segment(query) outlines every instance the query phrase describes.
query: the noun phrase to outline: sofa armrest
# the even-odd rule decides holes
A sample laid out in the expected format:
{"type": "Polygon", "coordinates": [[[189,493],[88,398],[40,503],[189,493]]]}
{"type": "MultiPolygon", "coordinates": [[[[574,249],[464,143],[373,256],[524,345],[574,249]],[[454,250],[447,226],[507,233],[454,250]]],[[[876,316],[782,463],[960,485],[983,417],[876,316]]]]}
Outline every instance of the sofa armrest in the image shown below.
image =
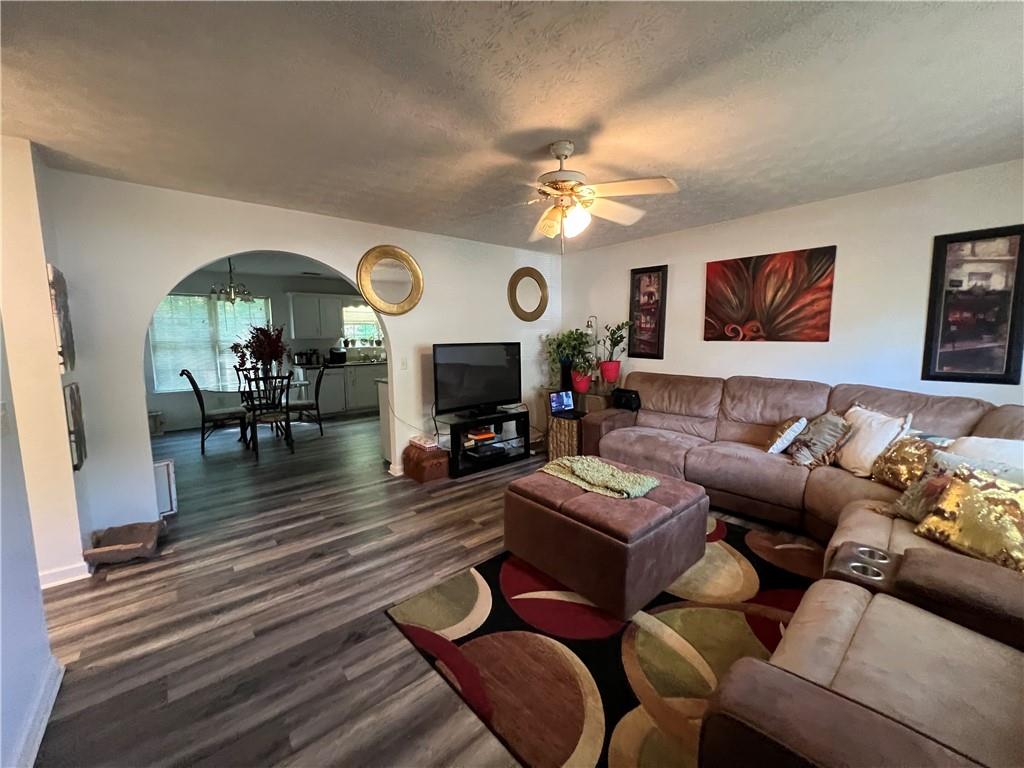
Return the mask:
{"type": "Polygon", "coordinates": [[[599,455],[599,444],[602,437],[609,432],[618,429],[635,425],[637,416],[635,412],[629,410],[612,408],[586,414],[582,419],[582,455],[599,455]]]}
{"type": "Polygon", "coordinates": [[[1007,645],[1024,651],[1024,575],[1004,567],[953,552],[922,548],[910,548],[905,551],[893,585],[894,596],[1007,645]]]}
{"type": "Polygon", "coordinates": [[[700,768],[729,768],[740,765],[768,765],[778,768],[871,766],[875,768],[894,766],[976,766],[974,762],[892,719],[843,696],[766,662],[751,658],[745,658],[736,662],[722,680],[712,697],[703,721],[700,738],[699,761],[700,768]]]}

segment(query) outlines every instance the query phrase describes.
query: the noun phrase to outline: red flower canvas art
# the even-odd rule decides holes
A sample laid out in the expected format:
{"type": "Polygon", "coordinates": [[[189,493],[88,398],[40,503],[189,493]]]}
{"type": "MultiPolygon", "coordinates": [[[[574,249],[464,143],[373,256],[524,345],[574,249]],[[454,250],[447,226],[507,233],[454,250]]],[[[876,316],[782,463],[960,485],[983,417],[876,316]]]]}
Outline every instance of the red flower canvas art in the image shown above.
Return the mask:
{"type": "Polygon", "coordinates": [[[828,341],[829,337],[836,245],[803,250],[783,252],[707,263],[704,340],[710,341],[828,341]]]}

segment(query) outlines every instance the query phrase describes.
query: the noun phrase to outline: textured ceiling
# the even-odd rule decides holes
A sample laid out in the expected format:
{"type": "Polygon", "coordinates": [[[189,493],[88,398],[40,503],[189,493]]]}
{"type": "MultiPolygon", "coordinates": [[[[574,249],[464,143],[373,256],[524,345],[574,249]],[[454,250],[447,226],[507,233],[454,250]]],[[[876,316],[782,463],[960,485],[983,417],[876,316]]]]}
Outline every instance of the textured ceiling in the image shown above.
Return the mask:
{"type": "Polygon", "coordinates": [[[1022,76],[1024,7],[1021,3],[522,3],[4,3],[2,7],[3,132],[39,142],[51,166],[126,180],[509,245],[554,250],[554,243],[527,244],[537,207],[500,209],[530,196],[524,183],[553,167],[544,147],[555,138],[571,138],[579,149],[569,166],[586,172],[591,181],[664,173],[679,182],[679,195],[631,200],[649,214],[630,229],[598,220],[570,248],[594,247],[1019,157],[1022,153],[1022,76]]]}

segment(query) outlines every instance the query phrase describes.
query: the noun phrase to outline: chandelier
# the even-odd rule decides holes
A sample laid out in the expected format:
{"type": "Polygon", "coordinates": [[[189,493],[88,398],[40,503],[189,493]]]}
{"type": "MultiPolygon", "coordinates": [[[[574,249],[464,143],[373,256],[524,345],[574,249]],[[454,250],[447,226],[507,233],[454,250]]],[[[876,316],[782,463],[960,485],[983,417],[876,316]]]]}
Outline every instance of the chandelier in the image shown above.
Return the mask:
{"type": "Polygon", "coordinates": [[[244,283],[235,283],[233,276],[233,266],[230,257],[228,258],[229,276],[228,284],[221,284],[218,288],[217,284],[211,285],[210,292],[210,299],[212,300],[228,302],[234,304],[236,299],[246,303],[255,301],[252,294],[246,287],[244,283]]]}

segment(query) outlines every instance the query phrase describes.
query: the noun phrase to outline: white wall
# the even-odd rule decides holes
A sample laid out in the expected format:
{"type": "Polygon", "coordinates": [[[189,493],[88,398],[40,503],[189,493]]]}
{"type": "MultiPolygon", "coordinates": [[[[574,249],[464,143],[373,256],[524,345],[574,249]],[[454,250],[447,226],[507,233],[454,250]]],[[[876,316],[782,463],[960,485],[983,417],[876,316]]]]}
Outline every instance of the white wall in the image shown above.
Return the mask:
{"type": "Polygon", "coordinates": [[[561,284],[559,259],[543,254],[239,202],[42,169],[39,184],[48,255],[66,274],[73,313],[90,458],[82,471],[86,499],[94,527],[156,518],[156,505],[147,422],[143,366],[144,339],[154,307],[183,277],[216,259],[251,250],[281,250],[317,259],[352,281],[360,255],[376,244],[389,243],[404,247],[419,261],[426,285],[421,303],[410,313],[384,320],[390,348],[389,397],[400,420],[392,426],[395,465],[410,435],[425,428],[433,398],[430,361],[432,343],[487,340],[523,342],[524,396],[528,397],[546,378],[539,336],[561,327],[561,284]],[[551,300],[545,317],[533,324],[518,320],[506,304],[507,279],[516,268],[529,265],[541,270],[549,281],[551,300]]]}
{"type": "Polygon", "coordinates": [[[2,257],[0,301],[8,331],[8,355],[14,400],[29,428],[23,430],[21,448],[34,537],[37,544],[37,560],[44,586],[85,576],[89,572],[82,558],[83,533],[76,498],[47,275],[32,148],[28,141],[4,136],[2,143],[2,257]]]}
{"type": "MultiPolygon", "coordinates": [[[[337,277],[276,276],[244,274],[245,255],[233,259],[235,266],[235,281],[244,283],[253,295],[269,298],[273,325],[286,325],[286,342],[292,351],[302,351],[316,347],[324,356],[327,349],[337,342],[337,337],[326,339],[290,339],[290,304],[287,292],[302,292],[347,295],[359,295],[355,285],[337,277]]],[[[165,431],[192,429],[198,426],[199,410],[192,390],[177,392],[155,392],[151,351],[147,333],[144,349],[144,370],[148,409],[160,411],[165,431]]],[[[220,271],[199,270],[188,276],[174,287],[172,292],[199,294],[208,292],[211,285],[227,283],[227,273],[220,271]]],[[[237,394],[206,393],[204,397],[208,408],[226,407],[239,404],[237,394]]],[[[288,260],[288,255],[281,255],[281,260],[288,260]]],[[[187,382],[182,378],[181,383],[187,388],[187,382]]]]}
{"type": "Polygon", "coordinates": [[[61,670],[50,650],[37,569],[15,410],[12,400],[3,332],[0,328],[0,459],[0,600],[0,766],[31,766],[59,685],[61,670]]]}
{"type": "Polygon", "coordinates": [[[589,314],[598,315],[601,325],[627,319],[630,268],[669,264],[668,301],[664,360],[624,360],[624,370],[644,370],[726,377],[739,374],[819,380],[828,383],[859,382],[924,392],[973,396],[1001,404],[1024,401],[1023,386],[921,381],[921,373],[933,240],[936,235],[1021,223],[1024,219],[1024,193],[1020,160],[801,206],[567,256],[563,264],[563,315],[567,325],[582,325],[589,314]],[[742,342],[703,342],[705,262],[826,245],[838,245],[830,340],[824,343],[742,342]]]}

